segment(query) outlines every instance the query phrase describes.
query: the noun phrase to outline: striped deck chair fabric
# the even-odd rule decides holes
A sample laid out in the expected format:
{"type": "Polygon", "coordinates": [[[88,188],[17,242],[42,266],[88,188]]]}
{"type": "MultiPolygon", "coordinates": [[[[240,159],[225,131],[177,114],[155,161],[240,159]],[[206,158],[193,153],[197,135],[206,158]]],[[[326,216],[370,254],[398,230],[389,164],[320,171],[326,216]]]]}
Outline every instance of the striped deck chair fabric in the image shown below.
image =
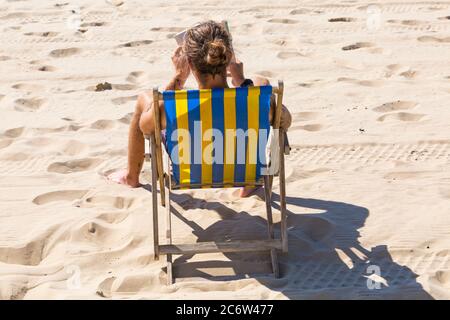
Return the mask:
{"type": "Polygon", "coordinates": [[[266,163],[265,152],[270,125],[269,120],[270,100],[272,93],[272,86],[262,86],[258,87],[249,87],[167,91],[163,92],[164,105],[166,116],[166,148],[172,163],[172,174],[173,188],[220,187],[227,187],[259,184],[262,178],[262,170],[266,163]]]}

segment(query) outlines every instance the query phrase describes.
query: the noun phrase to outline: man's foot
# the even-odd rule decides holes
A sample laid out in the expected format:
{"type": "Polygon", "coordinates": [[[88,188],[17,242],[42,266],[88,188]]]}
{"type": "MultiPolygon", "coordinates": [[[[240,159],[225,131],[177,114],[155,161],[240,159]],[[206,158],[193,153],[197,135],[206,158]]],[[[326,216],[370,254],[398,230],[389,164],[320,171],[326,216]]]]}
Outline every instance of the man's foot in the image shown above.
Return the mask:
{"type": "Polygon", "coordinates": [[[128,174],[128,170],[124,169],[120,170],[119,170],[112,173],[107,176],[108,180],[114,181],[114,182],[125,185],[135,188],[140,186],[138,179],[132,179],[128,174]]]}
{"type": "Polygon", "coordinates": [[[240,193],[241,194],[239,194],[241,198],[245,198],[248,197],[254,193],[259,189],[262,187],[257,186],[259,187],[245,187],[241,188],[240,193]]]}

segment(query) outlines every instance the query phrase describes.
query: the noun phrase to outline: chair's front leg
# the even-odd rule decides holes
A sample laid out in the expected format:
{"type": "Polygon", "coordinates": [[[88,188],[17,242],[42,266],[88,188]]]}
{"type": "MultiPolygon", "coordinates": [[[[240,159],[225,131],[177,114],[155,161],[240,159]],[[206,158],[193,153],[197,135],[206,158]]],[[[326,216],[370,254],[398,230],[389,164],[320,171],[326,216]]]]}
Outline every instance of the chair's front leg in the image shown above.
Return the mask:
{"type": "MultiPolygon", "coordinates": [[[[166,214],[166,234],[167,244],[172,244],[172,232],[171,211],[172,207],[171,206],[171,179],[170,170],[168,170],[167,181],[167,187],[165,196],[166,214]]],[[[174,283],[173,263],[172,258],[172,254],[167,254],[167,285],[170,285],[174,283]]],[[[167,162],[167,167],[170,168],[170,161],[168,157],[167,162]]]]}
{"type": "MultiPolygon", "coordinates": [[[[268,229],[268,235],[270,240],[274,239],[273,219],[272,212],[272,193],[270,183],[270,176],[265,174],[264,179],[264,183],[265,199],[267,219],[268,229]]],[[[276,279],[279,277],[279,267],[278,262],[277,253],[275,249],[271,249],[270,252],[271,256],[272,270],[276,279]]]]}
{"type": "Polygon", "coordinates": [[[151,156],[150,154],[151,160],[151,178],[152,198],[153,220],[153,226],[154,248],[154,254],[155,260],[159,260],[159,237],[158,214],[158,205],[157,182],[157,161],[155,156],[156,152],[156,144],[154,135],[151,135],[149,140],[150,146],[151,156]]]}

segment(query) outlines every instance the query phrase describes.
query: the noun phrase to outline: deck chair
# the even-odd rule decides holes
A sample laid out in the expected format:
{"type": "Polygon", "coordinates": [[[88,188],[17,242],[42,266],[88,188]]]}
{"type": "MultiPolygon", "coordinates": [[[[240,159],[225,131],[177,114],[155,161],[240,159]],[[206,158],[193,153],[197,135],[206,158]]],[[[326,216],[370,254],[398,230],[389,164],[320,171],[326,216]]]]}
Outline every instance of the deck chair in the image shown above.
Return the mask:
{"type": "Polygon", "coordinates": [[[160,108],[154,108],[155,134],[145,135],[146,149],[150,151],[150,155],[146,153],[146,159],[151,161],[151,175],[153,208],[153,234],[155,259],[158,260],[160,255],[167,255],[167,285],[173,284],[174,279],[172,255],[181,255],[220,252],[249,252],[266,251],[270,253],[272,270],[275,277],[280,275],[276,249],[288,252],[284,163],[285,143],[285,133],[280,127],[280,123],[283,93],[283,82],[279,80],[278,87],[267,86],[200,90],[182,90],[159,92],[157,87],[153,89],[153,97],[154,105],[159,105],[159,101],[163,100],[166,116],[166,126],[165,135],[161,133],[160,108]],[[241,187],[245,186],[264,186],[268,233],[267,239],[223,242],[199,242],[191,244],[172,244],[171,219],[171,191],[182,189],[241,187]],[[280,196],[281,230],[279,239],[275,239],[272,215],[272,184],[274,175],[279,176],[280,196]],[[166,209],[166,244],[159,244],[158,211],[158,183],[161,203],[166,209]],[[276,105],[272,129],[269,123],[270,99],[274,99],[276,105]],[[269,130],[277,148],[268,149],[269,130]],[[271,171],[269,158],[276,159],[278,169],[271,171]],[[166,160],[164,166],[163,153],[166,160]]]}

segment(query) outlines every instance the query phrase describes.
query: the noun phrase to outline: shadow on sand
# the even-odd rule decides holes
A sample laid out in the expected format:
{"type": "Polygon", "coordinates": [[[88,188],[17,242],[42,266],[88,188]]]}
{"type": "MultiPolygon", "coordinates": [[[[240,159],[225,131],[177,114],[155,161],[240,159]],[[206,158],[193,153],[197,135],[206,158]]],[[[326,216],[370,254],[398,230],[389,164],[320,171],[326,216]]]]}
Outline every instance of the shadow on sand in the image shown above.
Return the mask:
{"type": "MultiPolygon", "coordinates": [[[[359,230],[364,224],[369,212],[368,208],[341,202],[291,197],[287,197],[288,209],[296,208],[296,212],[288,210],[289,254],[279,254],[281,278],[275,279],[271,274],[270,256],[267,252],[259,253],[229,253],[225,254],[228,261],[218,260],[197,261],[202,257],[189,262],[193,255],[178,256],[174,261],[175,275],[179,281],[187,277],[199,277],[214,281],[236,280],[251,276],[269,289],[281,294],[276,297],[294,299],[433,299],[416,280],[417,275],[408,268],[394,262],[386,246],[381,244],[368,250],[359,243],[359,230]],[[231,270],[227,275],[219,275],[216,271],[231,270]]],[[[184,210],[194,207],[215,210],[222,219],[204,230],[195,222],[185,218],[173,207],[173,214],[190,227],[198,242],[254,239],[267,237],[267,221],[259,216],[253,216],[244,211],[237,212],[219,202],[200,200],[186,194],[173,194],[173,202],[184,210]]],[[[273,193],[274,219],[278,216],[278,194],[273,193]]],[[[275,235],[279,238],[279,222],[275,226],[275,235]]]]}

